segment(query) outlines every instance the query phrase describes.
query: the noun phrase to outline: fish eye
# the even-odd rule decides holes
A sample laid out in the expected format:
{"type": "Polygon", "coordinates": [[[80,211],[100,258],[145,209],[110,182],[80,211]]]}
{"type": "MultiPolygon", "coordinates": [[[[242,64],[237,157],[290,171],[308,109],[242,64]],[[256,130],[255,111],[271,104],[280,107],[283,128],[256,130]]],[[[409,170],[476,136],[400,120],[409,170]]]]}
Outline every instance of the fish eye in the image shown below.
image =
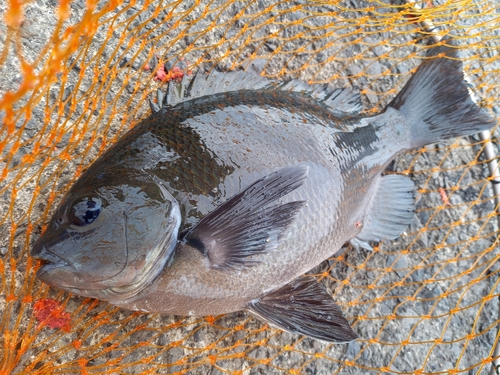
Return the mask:
{"type": "Polygon", "coordinates": [[[72,224],[79,226],[85,226],[92,223],[99,215],[101,211],[102,203],[101,199],[94,197],[86,197],[81,199],[81,200],[72,206],[70,213],[70,220],[72,224]]]}

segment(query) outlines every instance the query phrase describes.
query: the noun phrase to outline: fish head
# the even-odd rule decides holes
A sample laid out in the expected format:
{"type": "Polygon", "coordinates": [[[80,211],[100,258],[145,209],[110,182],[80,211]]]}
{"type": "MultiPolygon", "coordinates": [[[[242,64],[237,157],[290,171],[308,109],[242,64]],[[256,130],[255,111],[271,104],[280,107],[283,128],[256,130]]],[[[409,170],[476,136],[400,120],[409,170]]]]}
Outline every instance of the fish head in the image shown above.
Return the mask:
{"type": "Polygon", "coordinates": [[[161,182],[150,178],[125,184],[122,177],[119,184],[90,184],[98,187],[90,188],[78,183],[72,187],[61,203],[52,217],[45,232],[36,242],[31,252],[32,256],[44,262],[36,274],[40,280],[50,285],[79,295],[111,301],[131,298],[147,286],[160,272],[172,255],[177,242],[177,236],[181,221],[181,216],[178,203],[161,182]]]}

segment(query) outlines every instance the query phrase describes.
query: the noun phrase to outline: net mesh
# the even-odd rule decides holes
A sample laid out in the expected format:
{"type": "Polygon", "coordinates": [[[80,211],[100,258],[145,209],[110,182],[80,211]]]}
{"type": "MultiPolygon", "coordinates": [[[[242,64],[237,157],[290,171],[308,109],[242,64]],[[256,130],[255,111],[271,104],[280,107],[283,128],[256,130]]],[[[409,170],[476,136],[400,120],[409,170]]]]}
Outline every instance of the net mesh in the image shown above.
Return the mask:
{"type": "MultiPolygon", "coordinates": [[[[203,64],[230,70],[259,58],[265,61],[264,75],[277,79],[298,78],[311,83],[328,83],[335,87],[350,87],[361,91],[366,115],[378,112],[391,100],[418,65],[429,46],[429,31],[420,22],[431,21],[438,36],[452,35],[461,46],[465,70],[482,106],[498,111],[500,87],[500,3],[476,0],[432,1],[410,4],[393,1],[179,1],[175,2],[149,1],[44,0],[30,1],[10,0],[0,3],[0,151],[0,374],[256,374],[260,373],[319,374],[486,374],[491,370],[498,333],[500,292],[497,212],[483,142],[474,136],[416,150],[397,159],[392,171],[411,176],[417,186],[417,212],[406,233],[394,241],[383,241],[371,252],[345,248],[310,272],[328,288],[361,339],[346,345],[334,345],[270,328],[243,312],[202,318],[165,316],[127,312],[95,300],[84,299],[48,288],[34,277],[38,265],[29,255],[30,248],[43,229],[63,193],[92,161],[149,112],[147,98],[153,90],[203,64]],[[166,63],[172,69],[166,74],[162,67],[166,63]]],[[[498,148],[498,130],[493,129],[493,148],[498,148]]]]}

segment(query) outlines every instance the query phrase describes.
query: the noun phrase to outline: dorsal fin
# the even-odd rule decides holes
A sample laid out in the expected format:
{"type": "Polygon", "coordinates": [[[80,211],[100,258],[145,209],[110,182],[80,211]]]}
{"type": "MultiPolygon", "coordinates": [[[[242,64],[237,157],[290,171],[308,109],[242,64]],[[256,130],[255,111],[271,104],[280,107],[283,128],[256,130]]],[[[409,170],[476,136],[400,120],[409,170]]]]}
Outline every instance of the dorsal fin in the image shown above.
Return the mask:
{"type": "Polygon", "coordinates": [[[259,59],[248,65],[245,70],[236,70],[223,73],[214,67],[208,74],[200,70],[193,76],[184,75],[180,83],[173,80],[169,82],[166,97],[159,91],[156,104],[150,101],[151,108],[155,112],[162,108],[192,99],[215,94],[243,90],[273,90],[298,93],[311,98],[328,106],[333,114],[340,119],[359,115],[362,109],[360,94],[347,88],[337,89],[332,88],[328,85],[312,85],[296,79],[280,82],[266,78],[260,74],[264,64],[259,59]]]}

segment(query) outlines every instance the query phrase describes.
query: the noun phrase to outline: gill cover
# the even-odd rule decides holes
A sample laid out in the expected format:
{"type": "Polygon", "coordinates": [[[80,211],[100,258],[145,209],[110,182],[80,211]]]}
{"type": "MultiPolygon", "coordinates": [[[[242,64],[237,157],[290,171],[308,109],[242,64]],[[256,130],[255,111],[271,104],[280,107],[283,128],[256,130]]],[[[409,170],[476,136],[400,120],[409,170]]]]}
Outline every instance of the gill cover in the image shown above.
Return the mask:
{"type": "Polygon", "coordinates": [[[111,185],[95,179],[93,189],[88,188],[88,180],[84,181],[87,185],[78,183],[70,190],[53,216],[46,231],[38,240],[32,250],[31,255],[36,258],[44,260],[45,264],[37,272],[38,278],[49,285],[85,296],[107,300],[121,300],[133,297],[151,282],[162,269],[174,250],[181,218],[178,204],[156,176],[145,180],[128,179],[122,174],[121,179],[105,178],[107,182],[120,180],[124,183],[111,185]]]}

